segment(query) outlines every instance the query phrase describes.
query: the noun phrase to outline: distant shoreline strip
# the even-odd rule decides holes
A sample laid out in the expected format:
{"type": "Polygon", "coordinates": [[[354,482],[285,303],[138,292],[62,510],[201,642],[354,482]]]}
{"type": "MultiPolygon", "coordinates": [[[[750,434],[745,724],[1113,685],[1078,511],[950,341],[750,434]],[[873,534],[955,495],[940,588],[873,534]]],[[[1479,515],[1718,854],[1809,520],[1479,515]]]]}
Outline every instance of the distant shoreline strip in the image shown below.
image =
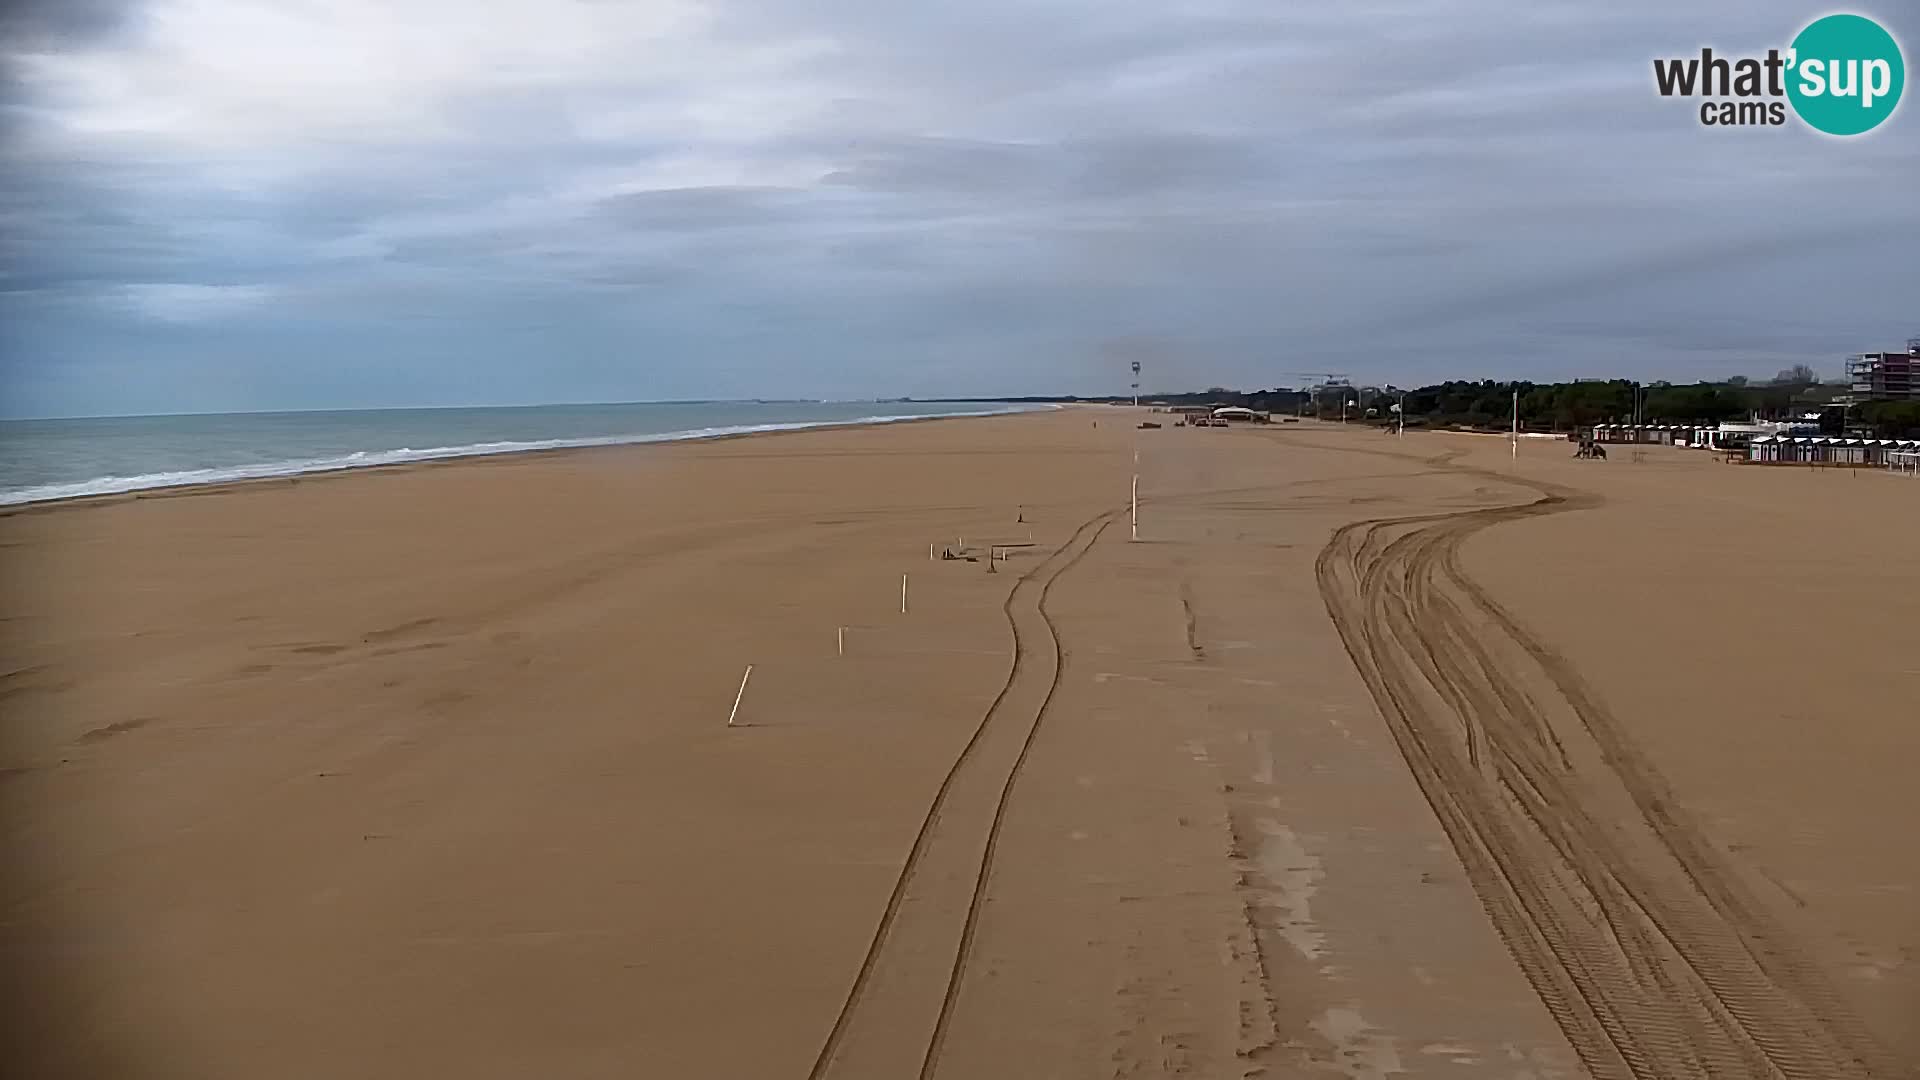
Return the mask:
{"type": "Polygon", "coordinates": [[[34,486],[0,492],[0,507],[14,508],[155,490],[221,485],[256,480],[279,479],[422,462],[443,461],[551,451],[691,441],[824,428],[870,426],[927,420],[1008,415],[1055,410],[1061,405],[1011,404],[991,409],[719,426],[657,433],[536,440],[513,440],[439,447],[360,451],[334,456],[99,478],[34,486]]]}

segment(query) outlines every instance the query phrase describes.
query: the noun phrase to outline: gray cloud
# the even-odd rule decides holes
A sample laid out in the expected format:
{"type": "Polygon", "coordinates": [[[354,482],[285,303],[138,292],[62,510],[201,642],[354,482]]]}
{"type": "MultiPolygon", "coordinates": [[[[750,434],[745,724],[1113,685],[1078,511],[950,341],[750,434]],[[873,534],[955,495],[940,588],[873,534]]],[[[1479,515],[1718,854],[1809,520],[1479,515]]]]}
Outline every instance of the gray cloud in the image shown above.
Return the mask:
{"type": "MultiPolygon", "coordinates": [[[[1873,137],[1841,143],[1798,128],[1714,131],[1652,89],[1652,57],[1781,45],[1810,13],[1788,3],[1312,3],[1280,6],[1228,0],[1176,9],[1070,0],[929,7],[868,0],[721,0],[688,21],[661,23],[650,6],[500,0],[482,21],[454,3],[346,3],[325,22],[224,21],[219,5],[35,3],[8,8],[0,214],[15,253],[0,268],[0,319],[8,322],[6,407],[15,412],[100,411],[88,388],[111,372],[117,410],[471,401],[477,385],[503,400],[766,395],[1111,391],[1126,385],[1125,356],[1181,383],[1284,384],[1288,371],[1332,366],[1381,383],[1463,376],[1714,376],[1881,347],[1915,329],[1920,205],[1907,194],[1920,163],[1912,103],[1873,137]]],[[[1920,16],[1901,8],[1885,21],[1908,42],[1920,40],[1920,16]]]]}
{"type": "Polygon", "coordinates": [[[133,9],[122,0],[11,0],[0,9],[0,39],[9,42],[14,49],[29,50],[68,47],[119,32],[126,26],[133,9]]]}

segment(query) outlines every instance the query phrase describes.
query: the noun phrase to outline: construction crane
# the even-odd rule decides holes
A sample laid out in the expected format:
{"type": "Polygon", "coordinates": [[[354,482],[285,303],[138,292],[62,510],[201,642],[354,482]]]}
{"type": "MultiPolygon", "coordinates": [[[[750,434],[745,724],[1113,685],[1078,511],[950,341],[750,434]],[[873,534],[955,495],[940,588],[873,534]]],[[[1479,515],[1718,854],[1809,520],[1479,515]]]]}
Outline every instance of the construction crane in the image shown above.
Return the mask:
{"type": "Polygon", "coordinates": [[[1319,383],[1310,389],[1317,417],[1319,410],[1319,395],[1325,389],[1335,386],[1346,387],[1350,386],[1350,375],[1346,373],[1322,372],[1306,372],[1295,371],[1279,373],[1284,375],[1319,380],[1319,383]]]}

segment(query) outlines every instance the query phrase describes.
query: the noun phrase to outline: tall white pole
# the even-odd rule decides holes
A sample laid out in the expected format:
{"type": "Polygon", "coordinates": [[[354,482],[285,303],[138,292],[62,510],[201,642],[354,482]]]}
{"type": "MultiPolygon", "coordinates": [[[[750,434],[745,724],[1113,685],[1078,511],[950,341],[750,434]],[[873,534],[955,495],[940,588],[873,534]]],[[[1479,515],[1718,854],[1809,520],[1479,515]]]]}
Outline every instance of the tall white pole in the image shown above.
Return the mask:
{"type": "Polygon", "coordinates": [[[1513,425],[1511,441],[1511,457],[1517,461],[1518,431],[1518,393],[1517,388],[1513,393],[1513,425]]]}
{"type": "Polygon", "coordinates": [[[1131,517],[1132,540],[1138,540],[1138,518],[1137,509],[1138,477],[1136,472],[1132,477],[1131,517]]]}
{"type": "Polygon", "coordinates": [[[901,586],[901,612],[903,615],[908,613],[908,575],[903,572],[901,586]]]}

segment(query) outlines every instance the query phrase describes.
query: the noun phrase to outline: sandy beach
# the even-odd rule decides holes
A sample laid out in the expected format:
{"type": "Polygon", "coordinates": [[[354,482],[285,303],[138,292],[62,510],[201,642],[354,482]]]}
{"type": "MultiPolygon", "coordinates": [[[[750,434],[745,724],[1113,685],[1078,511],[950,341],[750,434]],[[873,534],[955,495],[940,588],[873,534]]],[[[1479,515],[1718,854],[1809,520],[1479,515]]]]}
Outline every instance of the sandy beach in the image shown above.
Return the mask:
{"type": "Polygon", "coordinates": [[[21,1075],[128,1077],[630,1077],[894,1080],[905,1077],[1896,1077],[1920,1070],[1920,785],[1920,658],[1919,483],[1879,473],[1730,466],[1680,449],[1573,462],[1567,444],[1420,432],[1398,438],[1353,424],[1137,431],[1129,410],[1076,410],[496,458],[126,497],[0,515],[5,570],[4,925],[21,1075]],[[1127,502],[1137,452],[1142,516],[1133,541],[1127,502]]]}

